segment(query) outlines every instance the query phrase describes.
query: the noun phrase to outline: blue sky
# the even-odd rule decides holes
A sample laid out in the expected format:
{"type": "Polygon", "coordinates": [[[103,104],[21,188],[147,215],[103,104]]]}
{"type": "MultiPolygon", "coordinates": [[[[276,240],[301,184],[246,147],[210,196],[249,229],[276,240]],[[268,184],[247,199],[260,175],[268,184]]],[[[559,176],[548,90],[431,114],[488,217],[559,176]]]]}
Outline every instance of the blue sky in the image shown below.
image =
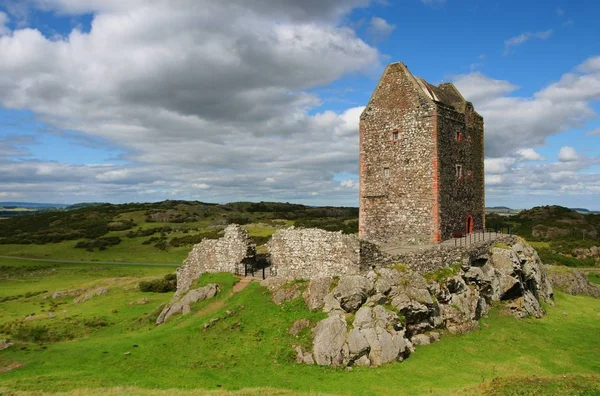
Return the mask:
{"type": "Polygon", "coordinates": [[[387,62],[403,61],[413,73],[435,84],[452,80],[486,120],[486,205],[521,208],[552,203],[600,210],[600,31],[597,21],[600,5],[592,1],[538,1],[428,0],[380,1],[359,0],[307,1],[233,0],[229,2],[196,1],[38,0],[16,1],[0,0],[0,201],[66,202],[97,201],[121,202],[190,199],[218,202],[238,200],[275,200],[312,204],[357,205],[358,118],[387,62]]]}

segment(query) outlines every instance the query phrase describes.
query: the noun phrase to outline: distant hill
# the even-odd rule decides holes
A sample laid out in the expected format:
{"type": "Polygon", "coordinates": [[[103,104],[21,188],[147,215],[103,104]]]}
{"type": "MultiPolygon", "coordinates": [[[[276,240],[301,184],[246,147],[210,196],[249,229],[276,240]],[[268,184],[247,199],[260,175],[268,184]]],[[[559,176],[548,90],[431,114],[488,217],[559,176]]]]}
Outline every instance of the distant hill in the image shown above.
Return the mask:
{"type": "Polygon", "coordinates": [[[17,202],[0,202],[0,208],[21,208],[34,209],[57,208],[65,208],[71,205],[66,204],[42,203],[17,202]]]}
{"type": "Polygon", "coordinates": [[[197,243],[202,239],[208,237],[214,238],[228,224],[256,224],[256,243],[264,243],[279,224],[307,227],[316,227],[331,231],[342,231],[346,233],[356,233],[358,229],[358,208],[334,207],[311,207],[295,204],[271,202],[237,202],[225,204],[216,204],[193,201],[178,201],[171,200],[153,203],[105,204],[100,203],[82,204],[82,207],[71,210],[43,211],[25,216],[13,216],[0,222],[0,245],[13,244],[40,244],[87,239],[97,247],[107,248],[106,244],[119,244],[121,238],[145,238],[138,243],[145,242],[159,245],[166,248],[184,243],[189,244],[197,243]],[[147,237],[155,236],[154,240],[147,242],[147,237]],[[194,235],[187,235],[190,231],[199,233],[194,235]],[[168,238],[171,232],[177,234],[168,238]]]}
{"type": "Polygon", "coordinates": [[[497,206],[493,207],[486,207],[484,211],[488,214],[494,213],[503,214],[514,214],[518,213],[521,209],[514,209],[504,206],[497,206]]]}
{"type": "Polygon", "coordinates": [[[556,262],[567,265],[595,266],[594,260],[576,260],[571,257],[576,249],[584,248],[588,249],[594,246],[600,246],[600,214],[596,214],[589,211],[583,212],[560,206],[540,206],[528,210],[524,210],[512,216],[504,217],[498,214],[489,214],[486,218],[487,227],[506,226],[511,225],[512,232],[521,236],[534,243],[544,262],[549,263],[556,262]]]}

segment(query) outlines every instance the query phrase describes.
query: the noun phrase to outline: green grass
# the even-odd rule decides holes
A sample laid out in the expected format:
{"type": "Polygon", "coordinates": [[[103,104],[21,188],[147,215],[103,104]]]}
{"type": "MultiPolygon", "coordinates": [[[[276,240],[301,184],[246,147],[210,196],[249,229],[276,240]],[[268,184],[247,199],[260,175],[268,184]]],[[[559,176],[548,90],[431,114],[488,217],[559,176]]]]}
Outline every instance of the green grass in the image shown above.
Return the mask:
{"type": "Polygon", "coordinates": [[[596,270],[598,271],[588,271],[588,278],[590,282],[595,284],[600,285],[600,271],[596,270]]]}
{"type": "MultiPolygon", "coordinates": [[[[39,290],[57,290],[105,285],[110,292],[81,304],[73,304],[69,297],[57,310],[57,318],[34,321],[36,325],[71,326],[77,339],[41,345],[29,342],[0,352],[0,368],[15,362],[23,363],[23,367],[0,375],[0,390],[47,391],[66,391],[85,388],[93,395],[95,388],[131,387],[142,392],[151,389],[181,389],[232,390],[258,388],[283,389],[294,392],[321,392],[335,394],[420,394],[429,393],[446,394],[477,389],[484,391],[500,379],[509,384],[516,380],[529,383],[532,394],[538,385],[530,379],[539,377],[556,389],[579,389],[562,378],[581,378],[588,390],[600,391],[600,347],[598,343],[600,324],[600,299],[556,294],[556,307],[548,307],[548,314],[542,319],[517,320],[494,310],[482,323],[481,329],[464,335],[446,336],[438,343],[418,348],[415,354],[402,363],[392,363],[376,369],[356,368],[350,372],[337,368],[300,365],[294,363],[293,344],[305,345],[310,334],[288,335],[288,329],[295,320],[305,317],[315,323],[324,316],[321,312],[310,313],[301,299],[279,306],[273,304],[268,291],[255,282],[235,295],[229,295],[236,278],[228,274],[212,274],[202,277],[197,284],[220,283],[223,290],[215,298],[195,305],[190,315],[176,317],[158,328],[151,324],[155,309],[170,299],[172,294],[142,293],[134,287],[140,279],[166,275],[172,268],[115,265],[93,271],[94,266],[76,265],[59,265],[53,273],[40,273],[40,277],[0,279],[0,294],[10,295],[39,290]],[[203,329],[203,324],[216,316],[222,319],[208,329],[203,329]],[[103,318],[110,326],[92,327],[94,318],[103,318]],[[128,304],[146,297],[152,300],[149,305],[128,304]]],[[[0,321],[16,320],[29,313],[41,313],[41,303],[45,301],[41,295],[0,304],[0,321]]],[[[27,267],[40,263],[25,263],[27,267]]]]}
{"type": "Polygon", "coordinates": [[[162,251],[151,245],[144,245],[140,242],[150,237],[129,238],[125,237],[120,244],[111,247],[103,251],[99,251],[89,252],[83,249],[75,249],[74,247],[79,240],[71,241],[66,241],[41,245],[20,245],[14,244],[4,245],[0,245],[3,255],[29,258],[58,260],[124,262],[167,263],[181,263],[190,251],[190,247],[184,247],[172,248],[167,251],[162,251]]]}

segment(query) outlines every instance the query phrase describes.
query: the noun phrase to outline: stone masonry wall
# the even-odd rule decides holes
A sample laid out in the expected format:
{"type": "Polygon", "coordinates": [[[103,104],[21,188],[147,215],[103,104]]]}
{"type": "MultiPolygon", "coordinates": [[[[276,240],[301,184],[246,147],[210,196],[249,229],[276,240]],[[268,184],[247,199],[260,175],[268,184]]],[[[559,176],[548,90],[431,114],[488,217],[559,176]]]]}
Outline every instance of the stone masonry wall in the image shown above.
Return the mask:
{"type": "Polygon", "coordinates": [[[390,255],[380,251],[376,245],[370,244],[365,244],[361,245],[361,267],[364,271],[371,269],[390,266],[394,264],[401,264],[422,275],[428,273],[435,272],[441,268],[448,267],[457,264],[466,264],[475,265],[480,260],[486,260],[485,254],[494,244],[499,243],[511,245],[515,244],[519,242],[519,238],[511,235],[505,235],[492,240],[483,240],[467,246],[456,246],[438,245],[425,249],[421,249],[398,255],[390,255]]]}
{"type": "Polygon", "coordinates": [[[278,230],[267,244],[267,248],[270,254],[271,268],[272,274],[288,279],[309,279],[356,274],[359,273],[359,240],[353,235],[345,235],[340,232],[330,232],[319,229],[297,229],[293,228],[278,230]]]}
{"type": "Polygon", "coordinates": [[[388,66],[361,117],[360,124],[360,207],[359,235],[361,239],[376,243],[410,243],[430,242],[434,233],[432,214],[434,210],[433,181],[434,171],[433,166],[436,140],[432,137],[435,126],[435,104],[425,96],[417,81],[403,64],[397,63],[388,66]],[[398,139],[394,140],[394,132],[398,132],[398,139]]]}
{"type": "Polygon", "coordinates": [[[198,278],[202,274],[206,272],[226,272],[243,274],[245,264],[254,262],[256,252],[256,247],[249,237],[247,231],[238,225],[229,225],[225,230],[224,236],[217,240],[211,240],[205,239],[200,243],[195,245],[184,262],[182,267],[177,268],[177,295],[180,295],[188,290],[194,280],[198,278]]]}
{"type": "Polygon", "coordinates": [[[484,226],[484,182],[483,159],[483,119],[475,113],[470,104],[466,105],[466,114],[444,106],[440,104],[438,108],[438,142],[439,184],[440,240],[450,239],[454,230],[467,234],[467,217],[472,216],[474,224],[474,230],[482,230],[484,226]],[[462,176],[457,174],[456,165],[460,165],[462,169],[462,176]],[[460,142],[457,138],[457,133],[461,134],[460,142]]]}

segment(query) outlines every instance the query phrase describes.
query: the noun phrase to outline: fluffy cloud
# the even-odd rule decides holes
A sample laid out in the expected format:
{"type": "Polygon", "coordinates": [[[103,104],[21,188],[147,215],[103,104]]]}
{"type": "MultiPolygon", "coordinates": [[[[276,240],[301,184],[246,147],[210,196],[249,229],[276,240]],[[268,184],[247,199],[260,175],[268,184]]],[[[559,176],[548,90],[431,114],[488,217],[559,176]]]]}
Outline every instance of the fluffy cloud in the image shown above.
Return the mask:
{"type": "MultiPolygon", "coordinates": [[[[36,6],[62,14],[95,13],[89,34],[75,29],[63,39],[49,39],[34,29],[24,28],[0,39],[0,105],[10,109],[29,109],[49,125],[107,141],[124,153],[121,158],[131,165],[87,166],[35,162],[14,162],[15,147],[0,154],[0,183],[18,192],[26,188],[42,197],[48,191],[60,190],[60,194],[130,200],[137,195],[162,197],[166,194],[218,200],[264,198],[292,200],[318,195],[321,200],[340,200],[354,204],[356,199],[332,179],[337,172],[356,173],[358,121],[362,106],[337,113],[330,111],[313,114],[311,110],[320,103],[320,98],[306,90],[327,84],[348,73],[379,69],[379,52],[356,36],[355,32],[341,23],[351,9],[369,4],[367,0],[309,1],[231,1],[226,4],[209,1],[181,0],[176,8],[171,1],[36,0],[36,6]]],[[[378,28],[386,27],[379,21],[374,22],[378,28]]]]}
{"type": "Polygon", "coordinates": [[[572,147],[568,146],[564,146],[559,150],[558,157],[559,161],[564,162],[570,162],[575,161],[579,158],[578,157],[576,150],[572,147]]]}
{"type": "Polygon", "coordinates": [[[578,67],[579,73],[567,73],[556,82],[538,91],[531,97],[520,97],[511,95],[518,87],[507,81],[493,79],[478,72],[456,76],[455,83],[466,99],[473,102],[476,109],[485,118],[486,148],[486,155],[490,157],[503,157],[520,149],[537,147],[543,144],[548,136],[554,135],[574,127],[581,127],[588,121],[597,116],[590,104],[600,98],[600,71],[582,72],[581,70],[595,70],[589,66],[590,59],[578,67]]]}
{"type": "Polygon", "coordinates": [[[600,56],[596,56],[588,59],[578,67],[578,70],[585,73],[590,73],[600,71],[600,56]]]}
{"type": "Polygon", "coordinates": [[[358,184],[356,181],[352,180],[348,179],[350,180],[345,180],[341,182],[340,181],[340,186],[344,188],[349,188],[353,189],[358,188],[358,184]]]}
{"type": "Polygon", "coordinates": [[[517,154],[520,158],[521,160],[526,161],[542,161],[546,159],[543,157],[538,153],[534,150],[530,148],[525,148],[517,150],[517,154]]]}
{"type": "Polygon", "coordinates": [[[385,19],[378,17],[372,17],[370,24],[367,30],[370,35],[374,41],[379,41],[384,39],[388,37],[395,29],[395,25],[389,24],[385,19]]]}
{"type": "Polygon", "coordinates": [[[520,45],[532,39],[539,39],[543,40],[547,39],[552,35],[553,31],[552,29],[549,29],[545,31],[533,32],[525,32],[517,36],[505,40],[505,54],[509,53],[511,48],[512,47],[520,45]]]}

